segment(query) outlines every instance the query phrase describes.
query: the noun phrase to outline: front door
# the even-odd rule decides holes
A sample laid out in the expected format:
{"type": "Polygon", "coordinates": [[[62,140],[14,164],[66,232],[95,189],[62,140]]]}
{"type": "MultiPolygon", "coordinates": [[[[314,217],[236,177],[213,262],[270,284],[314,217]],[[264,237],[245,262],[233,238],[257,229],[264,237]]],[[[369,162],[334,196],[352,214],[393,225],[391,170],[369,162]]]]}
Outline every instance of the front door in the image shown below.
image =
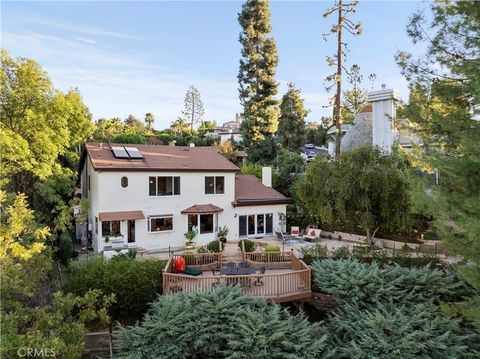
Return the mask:
{"type": "Polygon", "coordinates": [[[128,232],[127,230],[128,236],[128,243],[134,243],[135,241],[135,220],[128,220],[128,232]]]}

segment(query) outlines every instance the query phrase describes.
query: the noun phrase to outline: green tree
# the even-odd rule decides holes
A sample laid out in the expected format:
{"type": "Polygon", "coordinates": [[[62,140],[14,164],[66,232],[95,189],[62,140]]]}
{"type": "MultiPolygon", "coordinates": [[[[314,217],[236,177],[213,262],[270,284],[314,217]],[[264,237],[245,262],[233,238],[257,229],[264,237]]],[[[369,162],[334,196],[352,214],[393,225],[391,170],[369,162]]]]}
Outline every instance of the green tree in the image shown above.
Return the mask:
{"type": "Polygon", "coordinates": [[[15,357],[19,348],[52,348],[56,355],[66,358],[80,358],[84,343],[84,336],[87,331],[86,324],[99,318],[103,324],[109,320],[107,310],[114,297],[103,297],[99,291],[88,291],[82,296],[66,295],[58,291],[59,283],[53,271],[53,264],[49,250],[45,243],[50,233],[49,228],[40,226],[35,220],[33,211],[29,208],[24,194],[18,194],[11,205],[7,205],[5,192],[0,191],[0,202],[2,213],[0,228],[0,264],[2,268],[2,283],[1,290],[2,306],[0,306],[2,355],[6,357],[15,357]]]}
{"type": "Polygon", "coordinates": [[[343,94],[342,113],[342,123],[353,123],[356,115],[362,108],[367,102],[368,98],[368,91],[360,87],[364,76],[360,72],[360,67],[356,64],[354,64],[347,73],[347,79],[352,88],[344,90],[343,94]]]}
{"type": "Polygon", "coordinates": [[[202,121],[202,122],[198,130],[199,134],[202,136],[209,132],[212,132],[218,127],[216,122],[214,121],[202,121]]]}
{"type": "Polygon", "coordinates": [[[146,113],[145,116],[145,122],[146,128],[148,132],[152,132],[153,130],[153,126],[155,119],[154,115],[151,113],[146,113]]]}
{"type": "Polygon", "coordinates": [[[305,142],[305,135],[306,129],[305,118],[309,112],[304,106],[304,101],[300,96],[300,90],[296,89],[294,83],[288,83],[288,90],[283,97],[280,105],[281,115],[280,115],[278,131],[277,135],[283,147],[290,151],[297,151],[305,142]]]}
{"type": "MultiPolygon", "coordinates": [[[[413,42],[426,44],[426,54],[417,58],[406,52],[399,52],[396,57],[404,75],[410,83],[411,93],[408,103],[398,115],[408,118],[407,125],[417,133],[424,144],[425,150],[420,148],[413,156],[419,166],[429,171],[438,170],[441,176],[441,186],[431,189],[435,212],[435,224],[437,232],[447,243],[451,250],[465,257],[468,262],[467,266],[459,268],[460,273],[476,288],[480,288],[480,227],[478,223],[480,192],[478,177],[480,158],[479,152],[480,134],[480,127],[477,120],[480,110],[480,58],[480,12],[477,2],[444,0],[431,3],[432,16],[430,22],[421,12],[413,13],[407,31],[413,42]]],[[[467,302],[452,307],[467,317],[480,322],[480,296],[476,295],[467,302]]]]}
{"type": "Polygon", "coordinates": [[[179,118],[171,123],[170,127],[174,133],[178,136],[182,136],[184,134],[189,132],[189,127],[187,121],[179,117],[179,118]]]}
{"type": "Polygon", "coordinates": [[[316,358],[324,354],[326,337],[321,335],[318,324],[310,324],[303,314],[293,315],[279,306],[251,296],[242,295],[240,287],[228,288],[220,288],[210,292],[180,293],[159,298],[153,303],[149,312],[141,323],[131,327],[121,329],[119,335],[119,349],[118,358],[239,358],[290,358],[295,359],[316,358]],[[185,323],[195,323],[194,327],[185,330],[185,323]]]}
{"type": "Polygon", "coordinates": [[[409,183],[406,176],[404,163],[395,153],[388,155],[376,147],[364,146],[344,153],[338,161],[331,162],[325,159],[318,159],[307,167],[305,177],[296,184],[296,193],[309,215],[319,219],[322,223],[334,226],[342,226],[347,225],[351,228],[361,228],[366,234],[369,244],[380,229],[388,231],[405,227],[409,217],[410,204],[408,195],[409,183]]]}
{"type": "Polygon", "coordinates": [[[275,156],[276,148],[274,138],[278,125],[278,121],[280,113],[277,100],[273,97],[277,94],[278,83],[274,79],[278,62],[278,55],[274,39],[268,35],[271,31],[269,1],[247,0],[242,6],[242,10],[238,16],[238,20],[242,28],[239,39],[242,46],[240,64],[238,77],[240,102],[243,107],[244,120],[241,125],[242,140],[248,155],[249,162],[270,162],[275,156]]]}
{"type": "Polygon", "coordinates": [[[215,146],[216,150],[223,156],[227,159],[232,162],[235,162],[236,158],[236,154],[237,150],[235,146],[232,141],[228,140],[223,143],[220,143],[215,146]]]}
{"type": "Polygon", "coordinates": [[[335,158],[340,159],[341,137],[342,109],[342,72],[344,68],[343,60],[348,51],[347,44],[343,36],[343,30],[355,36],[361,35],[361,27],[360,23],[353,23],[347,16],[348,14],[355,13],[359,1],[354,1],[346,3],[341,0],[337,0],[334,6],[329,9],[324,13],[323,17],[327,18],[336,13],[338,15],[337,20],[332,26],[330,32],[324,35],[324,38],[332,34],[337,34],[337,49],[335,57],[327,57],[327,65],[336,67],[336,72],[327,77],[326,81],[333,84],[327,87],[327,91],[336,86],[336,93],[334,99],[334,110],[333,112],[336,130],[335,135],[335,158]]]}
{"type": "Polygon", "coordinates": [[[0,120],[0,139],[2,143],[0,158],[2,165],[0,185],[14,192],[24,192],[31,196],[35,181],[45,179],[54,174],[62,172],[59,157],[70,155],[69,151],[75,148],[91,135],[92,127],[90,113],[81,100],[79,93],[73,90],[65,95],[54,88],[48,76],[35,61],[24,58],[12,59],[6,50],[2,50],[1,61],[0,120]]]}
{"type": "Polygon", "coordinates": [[[147,144],[147,140],[145,136],[141,134],[135,133],[124,133],[116,135],[112,138],[110,142],[113,143],[136,144],[147,144]]]}
{"type": "Polygon", "coordinates": [[[121,134],[125,132],[125,126],[123,122],[122,122],[120,118],[116,118],[108,119],[102,118],[95,122],[95,128],[93,134],[93,139],[97,141],[104,141],[109,142],[115,136],[121,134]]]}
{"type": "Polygon", "coordinates": [[[204,114],[204,108],[203,103],[201,99],[201,95],[198,89],[194,86],[190,86],[186,94],[184,102],[184,109],[182,113],[186,122],[190,124],[190,132],[193,133],[194,129],[194,124],[201,122],[204,114]]]}
{"type": "Polygon", "coordinates": [[[311,122],[306,124],[306,143],[310,143],[316,146],[326,146],[327,140],[327,132],[329,127],[326,122],[326,121],[323,117],[321,123],[311,122]]]}

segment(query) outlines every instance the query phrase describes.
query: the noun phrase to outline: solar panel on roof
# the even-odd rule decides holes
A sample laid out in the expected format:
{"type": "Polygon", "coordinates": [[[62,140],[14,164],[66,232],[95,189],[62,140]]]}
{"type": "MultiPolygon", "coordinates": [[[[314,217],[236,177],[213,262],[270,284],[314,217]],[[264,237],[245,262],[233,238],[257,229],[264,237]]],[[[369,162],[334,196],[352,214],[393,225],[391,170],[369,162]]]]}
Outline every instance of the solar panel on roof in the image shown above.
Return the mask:
{"type": "Polygon", "coordinates": [[[137,148],[133,147],[125,147],[125,149],[130,157],[130,158],[135,159],[140,159],[144,158],[144,157],[137,148]]]}
{"type": "Polygon", "coordinates": [[[128,153],[127,152],[124,147],[121,147],[117,146],[115,147],[111,147],[113,154],[115,158],[130,158],[128,153]]]}

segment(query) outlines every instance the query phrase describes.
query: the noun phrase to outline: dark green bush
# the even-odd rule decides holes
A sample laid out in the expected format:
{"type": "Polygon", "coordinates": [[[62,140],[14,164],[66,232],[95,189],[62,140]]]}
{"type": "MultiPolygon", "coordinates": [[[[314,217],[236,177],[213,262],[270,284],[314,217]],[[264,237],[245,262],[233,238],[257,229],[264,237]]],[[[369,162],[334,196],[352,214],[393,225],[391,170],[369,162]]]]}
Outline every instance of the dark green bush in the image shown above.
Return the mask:
{"type": "Polygon", "coordinates": [[[219,240],[215,240],[208,243],[207,248],[209,252],[219,253],[220,251],[220,244],[219,240]]]}
{"type": "Polygon", "coordinates": [[[243,239],[245,240],[241,240],[238,242],[238,246],[242,251],[242,242],[244,243],[244,247],[246,252],[252,252],[255,250],[255,246],[254,242],[253,242],[249,240],[243,239]]]}
{"type": "Polygon", "coordinates": [[[303,314],[293,315],[278,305],[272,305],[261,299],[243,295],[239,287],[227,288],[221,287],[211,292],[179,293],[159,298],[153,303],[150,310],[141,323],[128,328],[121,328],[118,336],[119,344],[118,358],[141,358],[145,359],[170,358],[210,358],[309,359],[322,357],[325,353],[326,337],[321,335],[319,324],[310,324],[303,314]]]}
{"type": "Polygon", "coordinates": [[[64,232],[60,235],[59,240],[59,242],[58,247],[56,253],[56,257],[61,263],[65,265],[68,264],[72,255],[73,248],[72,245],[72,240],[69,232],[64,232]]]}
{"type": "Polygon", "coordinates": [[[147,309],[149,304],[162,292],[162,271],[165,266],[166,261],[150,259],[138,261],[126,255],[119,254],[109,260],[98,257],[85,260],[72,262],[68,269],[63,290],[79,295],[83,295],[91,289],[99,289],[105,294],[115,294],[116,302],[111,308],[112,318],[119,320],[142,315],[147,309]]]}
{"type": "Polygon", "coordinates": [[[332,250],[332,254],[335,258],[340,259],[344,259],[350,257],[351,254],[348,247],[344,246],[342,246],[332,250]]]}

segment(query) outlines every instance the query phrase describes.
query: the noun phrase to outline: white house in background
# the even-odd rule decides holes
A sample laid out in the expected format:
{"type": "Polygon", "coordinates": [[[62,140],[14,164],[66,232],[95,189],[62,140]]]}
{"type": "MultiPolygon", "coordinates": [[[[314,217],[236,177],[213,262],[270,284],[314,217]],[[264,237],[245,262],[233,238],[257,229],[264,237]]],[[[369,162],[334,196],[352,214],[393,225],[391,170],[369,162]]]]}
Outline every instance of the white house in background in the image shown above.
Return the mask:
{"type": "Polygon", "coordinates": [[[195,227],[199,233],[193,242],[204,244],[216,239],[218,228],[225,226],[229,229],[228,240],[272,235],[275,229],[283,229],[287,204],[291,201],[271,187],[271,169],[265,167],[262,180],[252,176],[237,175],[238,168],[210,147],[181,147],[157,145],[124,145],[100,143],[86,143],[80,162],[80,177],[81,197],[89,199],[90,207],[86,226],[93,250],[106,252],[114,246],[126,248],[141,247],[151,251],[157,251],[182,248],[185,244],[184,234],[195,227]]]}
{"type": "MultiPolygon", "coordinates": [[[[370,144],[378,146],[389,152],[396,142],[404,147],[411,147],[412,143],[418,143],[418,138],[398,129],[398,123],[402,121],[396,118],[396,109],[397,105],[400,100],[400,95],[393,89],[383,89],[368,94],[368,102],[355,117],[354,124],[346,124],[341,126],[342,135],[341,146],[341,150],[348,150],[366,144],[370,144]]],[[[329,136],[328,143],[329,156],[335,157],[335,126],[333,126],[326,132],[329,136]]]]}
{"type": "Polygon", "coordinates": [[[206,136],[213,137],[220,137],[220,142],[223,143],[231,139],[232,139],[236,142],[241,142],[242,138],[240,131],[240,126],[243,120],[243,116],[236,114],[234,121],[229,121],[225,122],[222,126],[217,128],[213,131],[206,134],[206,136]]]}

